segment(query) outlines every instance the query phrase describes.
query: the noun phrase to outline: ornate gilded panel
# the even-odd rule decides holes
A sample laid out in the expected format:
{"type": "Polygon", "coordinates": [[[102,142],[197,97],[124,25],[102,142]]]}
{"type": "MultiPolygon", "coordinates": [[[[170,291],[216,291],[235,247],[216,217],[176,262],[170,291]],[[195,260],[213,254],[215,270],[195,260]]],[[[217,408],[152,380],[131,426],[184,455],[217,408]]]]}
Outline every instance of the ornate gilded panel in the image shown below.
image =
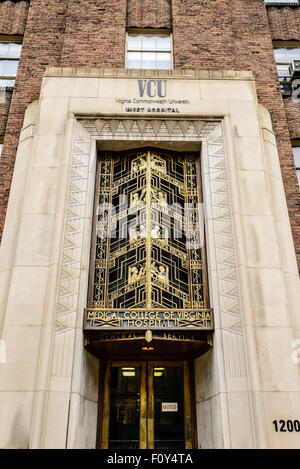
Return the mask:
{"type": "Polygon", "coordinates": [[[101,156],[99,166],[95,236],[95,246],[92,269],[89,307],[86,311],[85,320],[85,328],[197,328],[212,329],[212,313],[207,303],[207,291],[204,272],[203,235],[198,163],[194,155],[174,153],[161,150],[144,150],[129,152],[108,153],[101,156]]]}

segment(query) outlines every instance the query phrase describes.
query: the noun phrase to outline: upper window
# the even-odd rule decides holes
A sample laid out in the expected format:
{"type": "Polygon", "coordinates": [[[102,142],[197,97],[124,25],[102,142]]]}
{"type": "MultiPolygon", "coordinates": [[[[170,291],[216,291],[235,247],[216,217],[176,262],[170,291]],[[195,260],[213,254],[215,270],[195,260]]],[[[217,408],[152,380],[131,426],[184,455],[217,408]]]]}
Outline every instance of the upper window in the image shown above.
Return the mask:
{"type": "Polygon", "coordinates": [[[14,87],[15,82],[21,50],[22,44],[15,42],[8,42],[0,42],[0,87],[14,87]]]}
{"type": "Polygon", "coordinates": [[[300,146],[296,147],[293,147],[293,152],[296,169],[298,179],[299,189],[300,187],[300,146]]]}
{"type": "Polygon", "coordinates": [[[0,158],[1,156],[3,143],[1,139],[0,140],[0,158]]]}
{"type": "Polygon", "coordinates": [[[265,0],[265,4],[267,5],[271,5],[275,4],[280,6],[281,5],[297,5],[295,6],[299,5],[299,0],[265,0]]]}
{"type": "Polygon", "coordinates": [[[292,45],[290,46],[275,46],[274,49],[275,58],[279,79],[281,86],[281,90],[284,92],[291,92],[291,78],[289,70],[289,67],[293,59],[294,60],[300,60],[300,45],[292,45]]]}
{"type": "Polygon", "coordinates": [[[134,34],[128,33],[127,44],[127,68],[134,69],[163,69],[168,70],[172,68],[171,36],[168,34],[161,34],[157,35],[151,34],[134,34]]]}

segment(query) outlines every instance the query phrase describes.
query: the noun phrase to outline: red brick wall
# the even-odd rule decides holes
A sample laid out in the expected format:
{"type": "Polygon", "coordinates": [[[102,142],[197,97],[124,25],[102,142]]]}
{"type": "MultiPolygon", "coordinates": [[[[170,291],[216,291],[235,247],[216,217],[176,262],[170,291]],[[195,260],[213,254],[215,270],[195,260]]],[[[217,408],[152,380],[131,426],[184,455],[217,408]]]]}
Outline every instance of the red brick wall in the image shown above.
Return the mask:
{"type": "Polygon", "coordinates": [[[171,0],[127,0],[127,27],[148,28],[171,28],[172,24],[171,5],[171,0]]]}
{"type": "Polygon", "coordinates": [[[234,67],[235,61],[233,35],[231,21],[230,6],[231,0],[214,0],[214,2],[203,0],[189,0],[188,2],[181,0],[173,0],[173,26],[174,68],[230,69],[234,67]]]}
{"type": "Polygon", "coordinates": [[[28,12],[29,5],[29,1],[14,1],[6,0],[0,3],[0,34],[11,35],[23,35],[25,30],[26,21],[28,12]]]}
{"type": "MultiPolygon", "coordinates": [[[[295,170],[290,138],[289,130],[283,98],[278,86],[277,74],[274,57],[272,38],[269,31],[267,11],[263,5],[258,5],[264,2],[249,0],[232,0],[233,27],[236,31],[236,53],[237,67],[240,69],[249,69],[249,64],[253,71],[256,82],[259,102],[267,108],[270,112],[277,141],[282,173],[293,235],[295,244],[296,251],[300,269],[300,241],[299,210],[300,194],[295,170]]],[[[300,122],[298,122],[298,129],[300,125],[300,122]]]]}
{"type": "MultiPolygon", "coordinates": [[[[300,224],[299,220],[300,204],[300,193],[297,182],[293,158],[284,153],[284,143],[280,135],[276,137],[280,148],[281,164],[290,216],[298,261],[300,266],[300,224]]],[[[267,11],[272,40],[289,41],[295,40],[300,42],[300,7],[280,7],[282,8],[269,7],[267,11]]],[[[291,98],[284,98],[284,103],[289,131],[291,139],[300,139],[300,105],[293,102],[291,98]]]]}
{"type": "MultiPolygon", "coordinates": [[[[5,0],[0,3],[0,35],[5,36],[23,36],[25,29],[29,6],[29,1],[15,1],[5,0]]],[[[12,91],[0,91],[0,137],[4,136],[9,111],[12,94],[12,91]]]]}
{"type": "MultiPolygon", "coordinates": [[[[25,109],[33,101],[39,98],[41,82],[45,68],[49,66],[91,66],[124,67],[126,16],[126,0],[47,0],[31,0],[15,88],[13,94],[0,162],[0,233],[2,234],[13,171],[20,130],[22,126],[25,109]]],[[[7,34],[9,24],[3,26],[3,34],[7,34]]]]}
{"type": "Polygon", "coordinates": [[[295,104],[292,99],[291,97],[284,99],[284,103],[288,119],[288,123],[291,139],[300,139],[300,104],[295,104]]]}
{"type": "Polygon", "coordinates": [[[126,0],[69,0],[66,26],[61,61],[61,66],[82,66],[109,67],[120,68],[124,67],[125,57],[126,17],[126,0]]]}
{"type": "Polygon", "coordinates": [[[59,66],[64,32],[67,0],[49,0],[45,6],[45,0],[31,0],[18,71],[15,88],[13,93],[0,162],[0,229],[2,233],[13,172],[16,151],[19,137],[19,133],[22,126],[25,109],[33,100],[38,100],[42,76],[46,66],[59,66]]]}
{"type": "MultiPolygon", "coordinates": [[[[268,7],[267,12],[271,34],[273,41],[300,41],[300,7],[293,8],[287,7],[282,8],[268,7]]],[[[285,98],[284,101],[290,134],[292,139],[300,139],[300,105],[293,103],[292,98],[285,98]]]]}
{"type": "MultiPolygon", "coordinates": [[[[249,69],[249,63],[255,77],[259,102],[267,108],[270,112],[277,141],[283,179],[292,229],[299,268],[300,268],[300,241],[299,208],[300,196],[291,145],[289,127],[283,98],[278,86],[277,72],[275,64],[272,39],[268,25],[268,15],[267,11],[259,0],[232,0],[233,29],[235,30],[236,56],[236,64],[239,69],[249,69]]],[[[300,121],[292,130],[299,133],[300,121]]]]}
{"type": "MultiPolygon", "coordinates": [[[[0,166],[0,232],[3,227],[7,202],[13,171],[16,148],[25,110],[28,104],[38,98],[42,76],[46,66],[67,66],[124,67],[126,26],[159,28],[173,26],[175,68],[227,69],[252,70],[256,81],[259,102],[270,111],[277,139],[284,182],[296,250],[300,260],[299,205],[299,195],[291,147],[290,137],[299,137],[299,110],[289,100],[284,104],[279,88],[273,52],[272,39],[299,39],[299,8],[266,8],[263,0],[172,0],[172,8],[169,0],[31,0],[19,69],[7,124],[0,166]],[[289,19],[289,30],[286,25],[289,19]]],[[[12,30],[9,14],[2,25],[4,35],[12,30]]],[[[3,2],[0,8],[12,8],[12,2],[3,2]]],[[[20,9],[24,2],[16,2],[15,9],[20,9]]]]}
{"type": "Polygon", "coordinates": [[[267,11],[271,34],[273,40],[300,40],[300,7],[293,8],[285,7],[281,8],[275,7],[269,7],[267,11]]]}

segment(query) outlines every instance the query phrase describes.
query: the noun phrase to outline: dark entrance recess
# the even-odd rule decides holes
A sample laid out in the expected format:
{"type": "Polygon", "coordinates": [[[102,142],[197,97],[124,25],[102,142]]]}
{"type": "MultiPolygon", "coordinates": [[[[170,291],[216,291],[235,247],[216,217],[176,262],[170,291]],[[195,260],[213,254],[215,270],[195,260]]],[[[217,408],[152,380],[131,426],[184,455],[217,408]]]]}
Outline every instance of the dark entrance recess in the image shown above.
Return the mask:
{"type": "Polygon", "coordinates": [[[195,447],[194,417],[192,413],[193,387],[191,381],[190,370],[187,362],[107,362],[105,372],[103,401],[101,405],[103,410],[102,417],[99,421],[99,433],[98,444],[101,449],[173,449],[177,450],[195,447]]]}

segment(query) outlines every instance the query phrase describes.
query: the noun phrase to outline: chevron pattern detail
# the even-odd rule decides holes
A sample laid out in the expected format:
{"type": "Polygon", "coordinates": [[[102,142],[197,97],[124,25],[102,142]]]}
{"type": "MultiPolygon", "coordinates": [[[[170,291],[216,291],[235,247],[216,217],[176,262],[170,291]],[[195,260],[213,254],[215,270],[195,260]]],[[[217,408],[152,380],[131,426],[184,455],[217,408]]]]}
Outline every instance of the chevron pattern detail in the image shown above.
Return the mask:
{"type": "Polygon", "coordinates": [[[64,239],[60,270],[56,317],[55,349],[52,373],[57,376],[70,376],[72,368],[72,352],[74,345],[75,326],[78,312],[79,279],[84,228],[84,216],[87,197],[87,179],[91,138],[106,140],[205,141],[208,149],[209,167],[215,245],[223,346],[226,374],[231,377],[245,377],[246,373],[238,277],[233,236],[231,209],[222,127],[219,121],[203,121],[192,119],[130,119],[90,118],[92,119],[77,119],[72,155],[72,162],[66,211],[64,239]]]}
{"type": "Polygon", "coordinates": [[[100,136],[104,139],[114,140],[125,139],[143,140],[144,139],[151,140],[153,139],[176,140],[180,139],[199,140],[199,137],[203,138],[206,132],[208,132],[217,124],[213,123],[209,126],[202,121],[192,120],[179,120],[150,119],[96,119],[81,119],[79,120],[85,129],[93,136],[100,136]]]}
{"type": "Polygon", "coordinates": [[[244,356],[240,298],[238,280],[237,265],[235,257],[230,200],[225,157],[221,125],[220,127],[213,130],[207,139],[208,145],[208,151],[212,209],[216,255],[217,271],[223,340],[225,364],[227,374],[232,377],[237,377],[246,376],[245,355],[244,356]]]}
{"type": "Polygon", "coordinates": [[[57,305],[56,313],[55,344],[54,358],[52,366],[52,374],[56,376],[70,376],[72,365],[72,349],[74,341],[74,332],[77,316],[77,310],[81,259],[84,229],[84,217],[86,205],[88,177],[88,171],[90,151],[90,140],[89,136],[79,123],[77,123],[73,146],[71,168],[67,202],[65,221],[65,227],[59,279],[57,305]]]}

